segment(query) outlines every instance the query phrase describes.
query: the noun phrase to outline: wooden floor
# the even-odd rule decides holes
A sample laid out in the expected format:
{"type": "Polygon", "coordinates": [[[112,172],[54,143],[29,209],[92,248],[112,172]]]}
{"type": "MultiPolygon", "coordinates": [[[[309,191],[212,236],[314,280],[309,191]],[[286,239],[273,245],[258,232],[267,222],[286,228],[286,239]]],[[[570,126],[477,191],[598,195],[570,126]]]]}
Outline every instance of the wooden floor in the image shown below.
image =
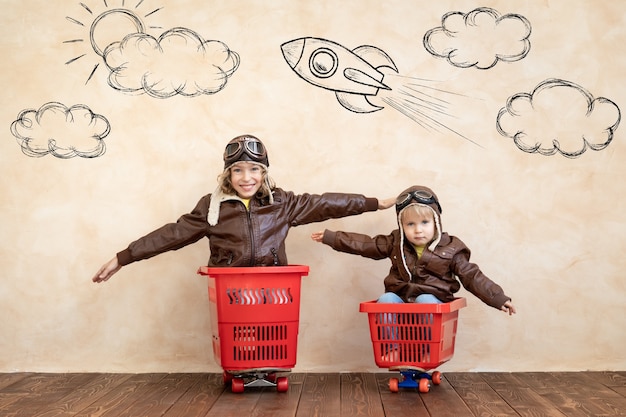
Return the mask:
{"type": "Polygon", "coordinates": [[[626,372],[540,373],[446,373],[440,385],[432,386],[430,392],[421,394],[414,390],[402,389],[397,393],[391,393],[388,386],[389,379],[396,373],[288,373],[289,390],[279,394],[274,387],[248,388],[241,394],[234,394],[224,384],[222,374],[99,374],[92,373],[72,374],[22,373],[0,374],[0,417],[17,416],[39,417],[48,416],[88,416],[137,417],[150,416],[185,417],[206,416],[229,417],[269,416],[273,417],[294,416],[338,417],[343,416],[449,416],[454,417],[477,416],[626,416],[626,372]]]}

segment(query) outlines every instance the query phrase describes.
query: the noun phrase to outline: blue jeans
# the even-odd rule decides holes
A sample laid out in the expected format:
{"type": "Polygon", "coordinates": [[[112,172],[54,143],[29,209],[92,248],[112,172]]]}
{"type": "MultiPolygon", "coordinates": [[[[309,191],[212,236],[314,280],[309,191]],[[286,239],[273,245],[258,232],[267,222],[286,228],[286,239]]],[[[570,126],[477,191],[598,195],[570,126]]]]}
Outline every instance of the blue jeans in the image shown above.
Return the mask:
{"type": "MultiPolygon", "coordinates": [[[[377,303],[404,303],[401,297],[396,294],[392,292],[387,292],[377,299],[377,303]]],[[[440,304],[443,302],[431,294],[421,294],[415,299],[415,303],[432,304],[440,304]]]]}

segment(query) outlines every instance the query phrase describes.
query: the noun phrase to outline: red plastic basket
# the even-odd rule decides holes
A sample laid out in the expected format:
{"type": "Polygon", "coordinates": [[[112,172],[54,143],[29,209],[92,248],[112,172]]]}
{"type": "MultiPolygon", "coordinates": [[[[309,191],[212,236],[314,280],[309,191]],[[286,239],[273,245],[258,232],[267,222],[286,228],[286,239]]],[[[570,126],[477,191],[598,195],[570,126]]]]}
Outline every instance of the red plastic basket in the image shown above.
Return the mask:
{"type": "Polygon", "coordinates": [[[418,367],[427,370],[433,369],[452,358],[454,353],[458,316],[458,310],[466,306],[466,298],[458,298],[451,302],[440,304],[396,303],[378,303],[374,301],[360,303],[360,312],[368,313],[370,331],[376,365],[381,368],[388,368],[406,366],[418,367]]]}
{"type": "Polygon", "coordinates": [[[309,274],[309,267],[300,265],[270,267],[200,267],[198,274],[210,276],[208,287],[212,330],[213,348],[215,360],[225,370],[245,370],[259,368],[275,368],[290,369],[295,366],[299,320],[301,277],[309,274]]]}

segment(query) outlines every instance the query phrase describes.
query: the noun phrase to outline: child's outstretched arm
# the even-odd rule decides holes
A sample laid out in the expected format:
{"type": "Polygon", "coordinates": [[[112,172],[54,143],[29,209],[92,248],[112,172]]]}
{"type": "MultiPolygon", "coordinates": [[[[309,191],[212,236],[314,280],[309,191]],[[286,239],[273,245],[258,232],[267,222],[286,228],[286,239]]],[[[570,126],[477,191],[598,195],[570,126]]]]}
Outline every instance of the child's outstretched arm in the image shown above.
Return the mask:
{"type": "Polygon", "coordinates": [[[311,233],[311,239],[327,245],[337,251],[361,256],[372,259],[383,259],[388,257],[393,247],[393,237],[390,235],[378,235],[373,237],[363,234],[339,231],[333,231],[326,229],[327,230],[311,233]]]}

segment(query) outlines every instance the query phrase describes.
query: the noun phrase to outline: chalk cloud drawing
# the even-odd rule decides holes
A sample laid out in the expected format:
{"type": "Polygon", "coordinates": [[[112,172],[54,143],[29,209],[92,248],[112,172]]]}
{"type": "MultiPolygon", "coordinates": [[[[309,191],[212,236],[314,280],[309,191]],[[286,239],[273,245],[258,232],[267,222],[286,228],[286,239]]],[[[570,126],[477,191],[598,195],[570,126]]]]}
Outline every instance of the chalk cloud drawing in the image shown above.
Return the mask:
{"type": "MultiPolygon", "coordinates": [[[[79,4],[88,14],[87,19],[92,19],[88,32],[91,47],[104,63],[109,71],[108,83],[112,88],[125,93],[140,94],[144,93],[152,97],[164,99],[179,95],[189,97],[215,94],[223,89],[240,64],[240,56],[235,52],[230,50],[226,44],[217,40],[205,40],[201,35],[187,28],[178,27],[164,31],[160,36],[155,37],[145,32],[145,25],[137,13],[126,7],[108,9],[100,13],[94,18],[95,13],[84,3],[79,4]]],[[[88,26],[79,18],[67,17],[68,21],[85,28],[88,26]]],[[[87,54],[83,54],[69,60],[65,64],[71,64],[87,54]]],[[[92,69],[87,82],[92,78],[100,63],[92,69]]],[[[84,39],[71,39],[64,43],[84,42],[84,39]]],[[[148,17],[161,10],[159,7],[143,17],[148,17]]],[[[143,4],[142,0],[134,8],[138,8],[143,4]]]]}
{"type": "Polygon", "coordinates": [[[364,45],[350,50],[337,43],[326,39],[306,37],[285,42],[281,46],[283,55],[288,64],[301,78],[314,85],[329,90],[334,91],[340,104],[348,110],[359,113],[368,113],[380,110],[384,107],[374,105],[368,100],[368,96],[375,96],[380,89],[391,89],[382,82],[384,75],[378,68],[386,67],[398,71],[392,59],[382,50],[374,46],[364,45]]]}
{"type": "Polygon", "coordinates": [[[618,106],[612,101],[603,97],[594,98],[590,92],[575,83],[560,79],[549,79],[542,82],[529,93],[519,93],[511,96],[498,114],[496,123],[498,132],[505,137],[511,138],[517,147],[524,152],[541,154],[546,156],[560,154],[568,158],[577,158],[588,149],[598,151],[606,148],[612,141],[621,119],[621,113],[618,106]]]}
{"type": "Polygon", "coordinates": [[[106,149],[104,139],[110,132],[110,124],[104,116],[95,113],[86,106],[81,104],[69,107],[57,102],[49,102],[37,109],[28,109],[21,111],[11,126],[11,132],[16,139],[24,154],[31,157],[42,157],[49,154],[58,158],[67,159],[75,157],[90,158],[98,157],[104,154],[106,149]]]}
{"type": "Polygon", "coordinates": [[[167,98],[177,95],[191,97],[217,93],[225,87],[228,79],[236,70],[239,64],[239,56],[228,49],[226,45],[218,41],[205,41],[196,33],[184,28],[175,28],[165,32],[158,38],[139,33],[126,36],[123,41],[113,43],[105,49],[103,57],[110,70],[109,85],[122,92],[144,92],[155,98],[167,98]]]}
{"type": "Polygon", "coordinates": [[[526,57],[530,50],[531,24],[525,17],[517,14],[500,15],[498,11],[490,8],[482,7],[465,14],[457,11],[446,13],[442,18],[441,25],[426,32],[423,41],[425,49],[434,56],[446,59],[451,65],[461,68],[475,68],[485,70],[494,67],[499,61],[510,62],[518,61],[526,57]]]}

